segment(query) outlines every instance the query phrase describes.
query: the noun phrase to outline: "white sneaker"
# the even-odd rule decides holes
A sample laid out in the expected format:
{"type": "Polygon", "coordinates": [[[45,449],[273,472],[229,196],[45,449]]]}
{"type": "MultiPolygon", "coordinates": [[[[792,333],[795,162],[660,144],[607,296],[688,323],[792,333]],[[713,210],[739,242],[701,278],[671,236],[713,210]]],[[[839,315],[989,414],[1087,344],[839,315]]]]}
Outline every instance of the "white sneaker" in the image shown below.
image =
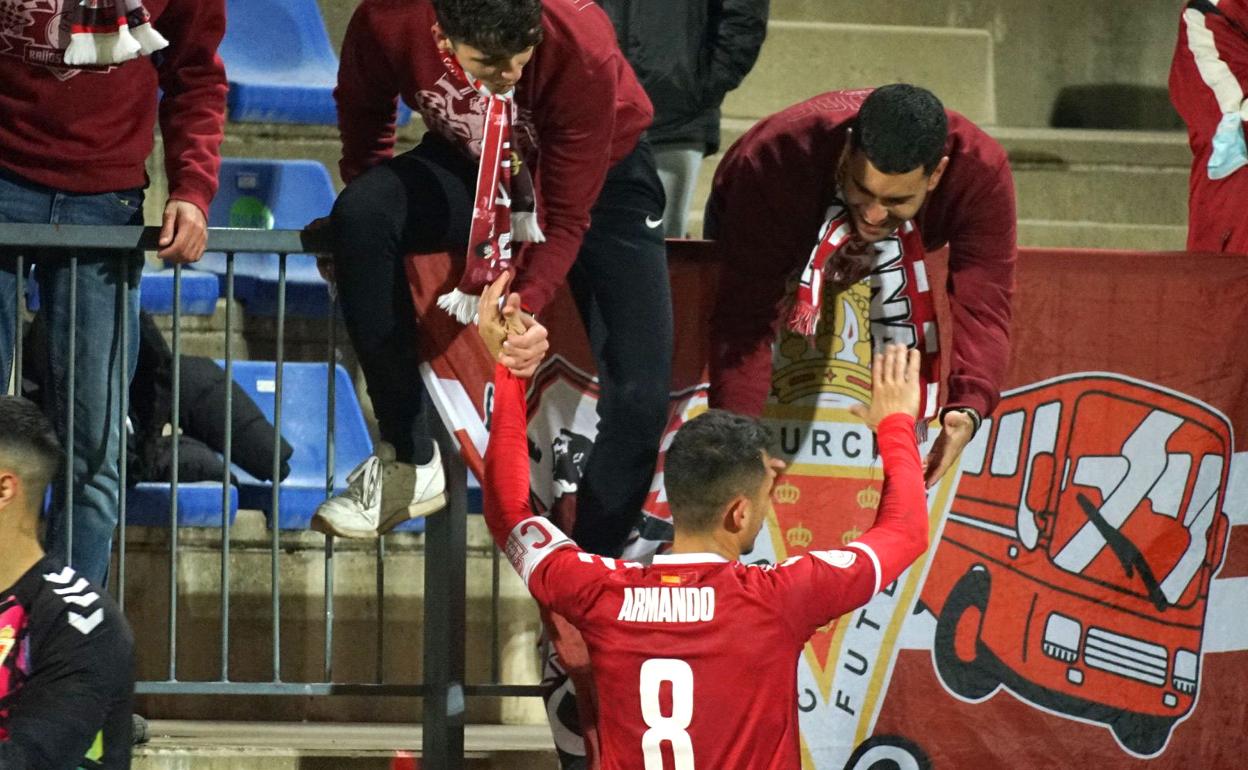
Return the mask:
{"type": "Polygon", "coordinates": [[[407,520],[435,512],[445,505],[445,481],[437,445],[431,462],[420,466],[396,461],[393,446],[385,442],[379,442],[373,454],[348,475],[346,491],[326,500],[317,508],[310,525],[313,530],[348,538],[374,538],[387,532],[407,520]]]}
{"type": "Polygon", "coordinates": [[[382,496],[381,492],[382,462],[378,456],[372,455],[367,458],[347,476],[347,487],[343,492],[327,499],[318,506],[310,525],[313,530],[348,538],[373,538],[377,536],[377,526],[379,522],[382,496]]]}
{"type": "Polygon", "coordinates": [[[375,451],[382,464],[382,474],[379,534],[385,534],[397,526],[410,519],[426,516],[446,506],[445,478],[438,445],[434,442],[434,453],[430,461],[423,465],[395,462],[393,445],[380,441],[375,451]]]}

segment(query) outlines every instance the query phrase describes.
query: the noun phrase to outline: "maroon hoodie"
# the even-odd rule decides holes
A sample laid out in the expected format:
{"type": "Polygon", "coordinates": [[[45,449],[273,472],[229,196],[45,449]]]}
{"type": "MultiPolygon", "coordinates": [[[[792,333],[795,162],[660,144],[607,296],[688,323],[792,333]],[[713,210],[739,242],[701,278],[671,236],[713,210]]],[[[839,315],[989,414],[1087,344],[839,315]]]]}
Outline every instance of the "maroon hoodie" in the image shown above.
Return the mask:
{"type": "MultiPolygon", "coordinates": [[[[591,0],[544,0],[543,39],[525,68],[514,93],[519,113],[513,139],[535,174],[539,219],[547,241],[525,245],[520,254],[521,269],[515,285],[526,307],[536,312],[548,302],[574,262],[609,167],[630,153],[652,118],[651,104],[617,45],[610,19],[591,0]]],[[[420,113],[427,127],[464,148],[481,142],[482,117],[472,109],[475,93],[454,87],[437,52],[432,29],[437,19],[430,0],[363,0],[350,22],[343,46],[336,97],[343,148],[340,171],[348,183],[362,172],[394,155],[397,98],[420,113]]]]}
{"type": "Polygon", "coordinates": [[[25,0],[19,3],[0,3],[0,168],[34,183],[66,192],[91,194],[146,186],[145,162],[153,147],[160,88],[159,115],[170,197],[190,201],[206,212],[216,189],[225,114],[226,81],[224,67],[216,52],[225,28],[225,0],[144,0],[155,27],[171,44],[155,55],[104,68],[68,69],[61,62],[69,37],[66,5],[76,0],[25,0]]]}
{"type": "MultiPolygon", "coordinates": [[[[712,327],[710,405],[757,416],[762,410],[771,385],[772,348],[789,279],[806,264],[835,191],[835,173],[850,125],[869,90],[828,92],[761,120],[729,149],[718,167],[708,208],[718,221],[717,252],[724,267],[712,327]]],[[[962,115],[949,110],[948,166],[936,190],[930,194],[915,219],[928,253],[949,245],[949,295],[952,317],[952,361],[945,406],[970,406],[986,417],[996,406],[1008,359],[1010,308],[1017,252],[1014,187],[1006,153],[1000,145],[962,115]]]]}

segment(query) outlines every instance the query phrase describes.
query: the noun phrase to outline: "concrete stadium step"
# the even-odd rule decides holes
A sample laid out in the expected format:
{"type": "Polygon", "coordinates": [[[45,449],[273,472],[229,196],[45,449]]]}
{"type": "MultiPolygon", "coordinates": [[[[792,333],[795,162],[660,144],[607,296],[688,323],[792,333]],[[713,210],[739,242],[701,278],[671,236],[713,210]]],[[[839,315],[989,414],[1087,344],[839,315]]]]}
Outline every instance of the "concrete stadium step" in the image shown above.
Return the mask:
{"type": "Polygon", "coordinates": [[[985,124],[996,123],[993,71],[993,41],[987,31],[955,29],[780,21],[772,21],[757,64],[739,88],[729,94],[722,109],[725,117],[760,118],[824,91],[875,86],[901,80],[926,86],[938,94],[947,105],[985,124]]]}
{"type": "Polygon", "coordinates": [[[1191,155],[1183,132],[1148,132],[997,128],[989,130],[1008,151],[1015,178],[1020,220],[1110,223],[1151,227],[1170,226],[1185,227],[1187,219],[1187,197],[1191,155]]]}
{"type": "Polygon", "coordinates": [[[1099,222],[1079,222],[1023,219],[1018,222],[1019,244],[1023,246],[1053,248],[1090,248],[1121,249],[1145,251],[1181,251],[1185,249],[1187,230],[1186,225],[1154,225],[1099,222]]]}
{"type": "MultiPolygon", "coordinates": [[[[425,542],[423,535],[396,533],[385,537],[384,573],[378,574],[377,541],[336,539],[333,560],[333,612],[332,665],[333,682],[407,684],[422,682],[424,668],[425,542]],[[382,601],[378,602],[377,582],[384,584],[382,601]]],[[[251,720],[298,722],[416,722],[421,718],[423,699],[403,696],[306,696],[149,694],[139,696],[135,711],[152,719],[251,720]]],[[[270,536],[261,512],[240,509],[230,538],[229,680],[238,683],[273,682],[270,536]]],[[[281,682],[325,682],[325,538],[318,533],[286,531],[280,535],[281,635],[281,682]]],[[[221,534],[219,528],[182,528],[179,532],[177,679],[183,683],[217,681],[221,676],[221,534]]],[[[136,671],[139,681],[165,681],[169,675],[169,531],[165,528],[129,527],[126,531],[125,611],[137,639],[145,640],[136,671]]],[[[491,682],[493,665],[492,544],[481,516],[468,516],[465,624],[466,683],[491,682]]],[[[500,598],[497,606],[500,680],[510,684],[537,684],[541,675],[538,607],[504,558],[499,564],[500,598]]],[[[467,697],[464,719],[479,724],[542,725],[546,712],[539,697],[467,697]]],[[[111,587],[115,595],[124,590],[120,576],[111,587]]]]}
{"type": "Polygon", "coordinates": [[[1102,222],[1119,224],[1184,226],[1187,220],[1188,170],[1179,168],[1112,167],[1097,165],[1032,164],[1023,162],[1013,164],[1019,218],[1079,222],[1102,222]]]}
{"type": "MultiPolygon", "coordinates": [[[[1023,0],[880,0],[871,4],[847,0],[771,0],[772,20],[920,26],[987,30],[993,37],[998,122],[1003,125],[1048,126],[1058,92],[1067,85],[1110,83],[1164,86],[1175,42],[1180,6],[1171,0],[1136,0],[1132,3],[1098,4],[1067,0],[1040,3],[1023,0]]],[[[927,54],[937,61],[954,55],[938,49],[927,54]]]]}
{"type": "Polygon", "coordinates": [[[1062,129],[997,126],[985,129],[1010,152],[1012,164],[1020,161],[1113,164],[1147,167],[1180,167],[1188,170],[1192,159],[1185,132],[1062,129]]]}
{"type": "MultiPolygon", "coordinates": [[[[420,767],[421,725],[179,721],[154,720],[150,723],[152,742],[136,748],[133,763],[134,770],[331,770],[415,770],[420,767]]],[[[465,767],[474,770],[530,770],[536,767],[553,767],[557,761],[549,729],[544,725],[521,727],[476,724],[465,726],[465,767]]]]}

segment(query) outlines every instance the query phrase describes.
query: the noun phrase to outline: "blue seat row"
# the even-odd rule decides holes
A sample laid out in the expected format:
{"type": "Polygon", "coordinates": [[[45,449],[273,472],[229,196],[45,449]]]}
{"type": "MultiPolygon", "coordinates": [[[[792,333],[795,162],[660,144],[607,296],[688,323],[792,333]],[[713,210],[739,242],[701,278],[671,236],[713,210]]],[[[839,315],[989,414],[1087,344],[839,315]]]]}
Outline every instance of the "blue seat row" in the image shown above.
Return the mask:
{"type": "MultiPolygon", "coordinates": [[[[286,363],[283,368],[282,435],[292,447],[289,475],[279,484],[276,523],[280,529],[295,530],[306,529],[317,506],[325,497],[327,461],[328,369],[325,363],[286,363]]],[[[346,489],[346,475],[371,453],[372,444],[350,376],[340,365],[335,368],[334,439],[333,453],[335,494],[346,489]]],[[[218,481],[178,485],[179,525],[212,527],[221,525],[221,485],[218,481]]],[[[236,361],[233,368],[234,379],[272,422],[276,404],[276,368],[274,362],[236,361]]],[[[171,491],[169,483],[143,483],[128,492],[127,513],[128,523],[168,526],[171,491]]],[[[274,523],[273,488],[271,482],[261,481],[236,466],[232,469],[239,486],[230,488],[230,521],[239,507],[264,511],[272,527],[274,523]]],[[[482,503],[480,486],[474,477],[469,479],[469,511],[480,512],[482,503]]],[[[421,532],[424,528],[423,518],[401,524],[395,531],[421,532]]]]}
{"type": "MultiPolygon", "coordinates": [[[[183,269],[181,290],[182,312],[187,314],[210,316],[215,310],[220,290],[220,282],[215,274],[183,269]]],[[[140,303],[143,310],[155,314],[169,314],[173,313],[175,280],[173,268],[154,269],[145,266],[140,283],[140,303]]],[[[35,266],[32,275],[33,279],[27,283],[27,306],[32,311],[38,311],[40,304],[39,266],[35,266]]]]}
{"type": "MultiPolygon", "coordinates": [[[[226,66],[229,89],[227,104],[230,121],[336,125],[336,112],[332,93],[337,81],[338,63],[316,0],[227,0],[227,30],[218,50],[226,66]]],[[[410,120],[410,110],[401,105],[399,117],[400,126],[410,120]]]]}

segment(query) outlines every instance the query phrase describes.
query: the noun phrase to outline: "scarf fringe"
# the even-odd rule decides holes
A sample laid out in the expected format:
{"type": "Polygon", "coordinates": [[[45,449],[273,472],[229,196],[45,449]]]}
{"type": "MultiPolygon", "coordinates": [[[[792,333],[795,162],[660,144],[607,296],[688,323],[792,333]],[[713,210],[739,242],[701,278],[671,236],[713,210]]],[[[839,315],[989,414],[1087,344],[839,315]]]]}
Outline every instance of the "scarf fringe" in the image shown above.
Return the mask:
{"type": "Polygon", "coordinates": [[[787,321],[788,328],[798,334],[808,337],[814,334],[817,326],[819,314],[818,308],[808,303],[799,300],[794,305],[787,321]]]}
{"type": "Polygon", "coordinates": [[[131,28],[131,33],[140,46],[141,51],[143,55],[149,55],[165,48],[170,44],[167,39],[148,22],[131,28]]]}
{"type": "Polygon", "coordinates": [[[119,64],[136,58],[142,49],[141,45],[129,31],[128,27],[122,26],[114,33],[76,33],[71,36],[71,41],[64,53],[64,62],[69,65],[78,66],[119,64]]]}
{"type": "Polygon", "coordinates": [[[467,325],[474,322],[478,312],[480,297],[467,294],[457,288],[438,297],[437,305],[461,323],[467,325]]]}
{"type": "Polygon", "coordinates": [[[535,211],[513,211],[511,215],[511,224],[513,239],[518,241],[539,243],[547,240],[540,227],[535,211]]]}

